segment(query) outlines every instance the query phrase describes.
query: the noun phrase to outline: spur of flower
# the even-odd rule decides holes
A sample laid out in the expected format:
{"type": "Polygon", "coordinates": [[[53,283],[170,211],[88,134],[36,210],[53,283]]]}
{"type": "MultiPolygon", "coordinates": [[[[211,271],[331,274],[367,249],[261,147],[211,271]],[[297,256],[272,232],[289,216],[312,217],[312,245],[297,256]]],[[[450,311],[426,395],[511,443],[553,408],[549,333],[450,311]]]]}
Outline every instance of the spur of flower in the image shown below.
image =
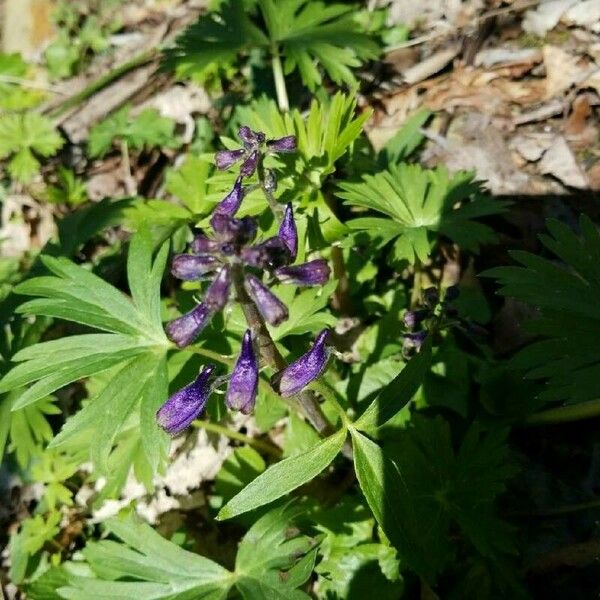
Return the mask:
{"type": "MultiPolygon", "coordinates": [[[[209,231],[199,233],[190,244],[190,252],[173,256],[170,270],[174,277],[187,281],[210,281],[204,295],[191,311],[166,324],[167,337],[180,349],[195,341],[217,312],[223,310],[231,299],[233,288],[237,300],[253,303],[264,321],[274,327],[288,319],[288,308],[268,286],[272,281],[299,286],[317,286],[326,283],[330,275],[330,267],[322,257],[300,264],[294,264],[298,250],[298,235],[292,205],[287,203],[276,235],[257,241],[258,224],[255,218],[248,216],[241,218],[236,217],[247,190],[242,181],[253,172],[265,152],[289,152],[295,148],[295,138],[291,136],[269,141],[263,133],[241,126],[239,134],[244,146],[239,150],[217,153],[216,161],[218,168],[225,168],[241,161],[239,174],[232,188],[212,212],[209,231]]],[[[157,413],[157,421],[167,431],[176,435],[202,412],[215,384],[212,377],[214,366],[210,365],[203,368],[196,380],[172,396],[157,413]]],[[[247,414],[253,410],[258,389],[259,365],[253,332],[249,328],[243,336],[240,353],[230,376],[225,399],[228,408],[247,414]]],[[[296,394],[323,371],[328,357],[325,332],[320,333],[312,349],[273,378],[274,388],[284,397],[296,394]]]]}

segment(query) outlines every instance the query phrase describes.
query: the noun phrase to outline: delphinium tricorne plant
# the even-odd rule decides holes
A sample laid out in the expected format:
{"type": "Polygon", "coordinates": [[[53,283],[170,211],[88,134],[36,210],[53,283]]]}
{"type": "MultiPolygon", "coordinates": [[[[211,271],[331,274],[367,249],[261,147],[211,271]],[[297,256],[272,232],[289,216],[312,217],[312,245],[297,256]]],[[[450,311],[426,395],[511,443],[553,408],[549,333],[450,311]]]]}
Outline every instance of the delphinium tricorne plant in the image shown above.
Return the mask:
{"type": "Polygon", "coordinates": [[[204,364],[195,380],[171,396],[157,412],[157,421],[169,433],[176,434],[184,430],[204,410],[212,390],[228,382],[224,401],[229,409],[247,414],[253,410],[257,395],[261,362],[277,370],[271,379],[271,386],[283,399],[301,395],[298,404],[312,424],[321,432],[326,430],[327,424],[312,394],[301,391],[324,371],[329,355],[327,344],[329,332],[326,328],[317,335],[312,348],[291,364],[287,364],[271,337],[265,323],[275,327],[288,319],[288,308],[269,288],[270,281],[299,286],[316,286],[325,284],[331,275],[326,259],[316,258],[301,264],[295,264],[298,248],[298,236],[292,203],[280,208],[273,196],[277,186],[276,173],[263,167],[263,159],[267,153],[295,152],[296,140],[293,135],[267,141],[265,134],[243,126],[237,131],[243,145],[240,149],[219,151],[214,158],[218,169],[227,169],[239,164],[239,174],[231,190],[215,208],[210,219],[211,230],[195,236],[188,253],[176,255],[171,262],[171,272],[176,278],[187,281],[212,279],[203,298],[191,311],[168,323],[166,327],[167,336],[179,347],[185,347],[196,340],[216,312],[222,310],[233,297],[241,305],[248,327],[243,336],[240,353],[229,377],[214,377],[216,366],[210,363],[204,364]],[[252,217],[236,217],[245,195],[257,185],[262,189],[279,224],[277,235],[264,239],[257,239],[258,222],[252,217]],[[258,184],[246,185],[244,180],[258,174],[258,184]]]}

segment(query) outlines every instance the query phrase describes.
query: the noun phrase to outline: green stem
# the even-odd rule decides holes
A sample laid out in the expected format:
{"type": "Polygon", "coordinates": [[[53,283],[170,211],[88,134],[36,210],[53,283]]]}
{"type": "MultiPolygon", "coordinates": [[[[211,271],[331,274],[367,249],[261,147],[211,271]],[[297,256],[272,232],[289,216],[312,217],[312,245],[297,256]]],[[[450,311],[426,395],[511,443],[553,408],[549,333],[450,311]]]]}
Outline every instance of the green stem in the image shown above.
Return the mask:
{"type": "Polygon", "coordinates": [[[331,403],[339,414],[343,423],[346,427],[351,424],[345,410],[338,401],[334,391],[326,384],[319,380],[311,382],[310,386],[313,390],[322,396],[326,401],[331,403]]]}
{"type": "Polygon", "coordinates": [[[532,425],[546,425],[570,422],[600,417],[600,399],[590,401],[546,410],[532,415],[526,418],[523,423],[525,426],[532,425]]]}
{"type": "Polygon", "coordinates": [[[278,105],[280,110],[284,112],[289,112],[289,103],[283,70],[278,48],[274,45],[271,50],[272,56],[271,62],[278,105]]]}
{"type": "Polygon", "coordinates": [[[189,352],[194,353],[223,364],[228,365],[232,365],[234,362],[234,358],[225,356],[218,353],[202,347],[193,346],[189,346],[180,349],[180,350],[189,352]]]}
{"type": "Polygon", "coordinates": [[[210,432],[226,436],[231,439],[239,441],[271,455],[276,458],[281,458],[282,452],[279,448],[273,445],[245,435],[237,431],[235,431],[221,425],[207,421],[201,420],[196,420],[191,423],[195,427],[210,432]]]}
{"type": "Polygon", "coordinates": [[[416,257],[414,268],[413,285],[411,295],[410,307],[413,309],[419,305],[421,293],[421,288],[422,284],[421,280],[422,276],[421,271],[421,264],[420,260],[416,257]]]}

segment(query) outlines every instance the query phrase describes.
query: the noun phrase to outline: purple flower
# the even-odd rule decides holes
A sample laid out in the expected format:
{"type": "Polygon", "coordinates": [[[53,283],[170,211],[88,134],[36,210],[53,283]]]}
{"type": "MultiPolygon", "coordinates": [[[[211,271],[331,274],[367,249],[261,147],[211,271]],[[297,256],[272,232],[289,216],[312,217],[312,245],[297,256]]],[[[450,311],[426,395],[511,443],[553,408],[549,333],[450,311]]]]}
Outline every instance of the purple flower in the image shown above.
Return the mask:
{"type": "Polygon", "coordinates": [[[414,311],[407,311],[404,315],[403,320],[406,327],[410,329],[414,328],[418,324],[431,315],[431,311],[427,309],[421,309],[414,311]]]}
{"type": "Polygon", "coordinates": [[[439,300],[439,293],[435,287],[430,287],[425,289],[423,293],[423,298],[425,305],[430,308],[434,308],[438,304],[439,300]]]}
{"type": "Polygon", "coordinates": [[[181,254],[174,257],[171,264],[171,272],[173,276],[179,279],[188,281],[200,279],[203,275],[215,271],[221,263],[217,258],[210,256],[206,256],[190,254],[181,254]]]}
{"type": "Polygon", "coordinates": [[[260,269],[275,269],[286,264],[290,261],[290,252],[287,246],[279,236],[274,236],[257,245],[247,248],[243,248],[241,252],[241,257],[247,264],[260,269]]]}
{"type": "Polygon", "coordinates": [[[250,177],[255,171],[257,167],[259,158],[259,151],[254,149],[248,156],[241,165],[239,173],[241,177],[250,177]]]}
{"type": "Polygon", "coordinates": [[[298,393],[312,381],[320,376],[324,370],[327,363],[329,353],[325,345],[327,338],[329,334],[329,330],[325,329],[319,333],[312,348],[308,352],[292,363],[287,367],[273,376],[271,382],[273,386],[279,393],[283,397],[289,397],[298,393]]]}
{"type": "Polygon", "coordinates": [[[263,317],[271,326],[276,326],[288,319],[288,310],[284,303],[276,296],[254,275],[247,274],[244,282],[244,286],[248,294],[255,304],[263,317]]]}
{"type": "Polygon", "coordinates": [[[278,268],[274,271],[275,276],[283,283],[290,284],[294,284],[300,286],[305,286],[322,285],[328,281],[330,274],[330,269],[325,259],[317,259],[303,264],[289,266],[285,266],[278,268]]]}
{"type": "Polygon", "coordinates": [[[210,320],[212,316],[212,311],[204,304],[200,302],[194,309],[178,318],[169,322],[166,326],[165,330],[168,338],[181,348],[187,346],[195,340],[210,320]]]}
{"type": "Polygon", "coordinates": [[[213,251],[217,250],[218,245],[216,241],[210,239],[201,233],[196,235],[189,248],[195,253],[201,254],[215,252],[213,251]]]}
{"type": "Polygon", "coordinates": [[[262,132],[257,132],[250,129],[249,127],[244,125],[238,129],[238,135],[244,144],[246,149],[253,149],[260,145],[264,143],[265,139],[265,134],[262,132]]]}
{"type": "Polygon", "coordinates": [[[210,310],[215,312],[224,308],[229,298],[231,284],[230,267],[226,265],[221,268],[213,281],[207,290],[204,299],[204,303],[210,310]]]}
{"type": "Polygon", "coordinates": [[[226,405],[232,410],[238,410],[245,414],[249,414],[254,408],[258,386],[258,362],[255,355],[250,329],[245,332],[242,343],[240,354],[234,367],[231,376],[225,399],[226,405]]]}
{"type": "Polygon", "coordinates": [[[242,184],[242,178],[238,177],[232,189],[216,207],[215,212],[220,214],[224,214],[232,216],[236,213],[239,208],[245,193],[242,184]]]}
{"type": "Polygon", "coordinates": [[[294,152],[296,149],[296,138],[294,135],[290,135],[278,139],[268,140],[266,144],[267,148],[274,152],[294,152]]]}
{"type": "Polygon", "coordinates": [[[404,350],[408,350],[413,348],[419,350],[424,342],[428,334],[428,331],[418,331],[420,332],[408,333],[401,334],[404,339],[404,350]]]}
{"type": "Polygon", "coordinates": [[[245,149],[239,149],[237,150],[226,150],[217,152],[215,156],[215,163],[218,169],[223,170],[228,168],[243,158],[245,154],[245,149]]]}
{"type": "Polygon", "coordinates": [[[204,409],[211,392],[210,379],[215,367],[214,365],[210,364],[203,367],[195,381],[178,391],[169,398],[156,413],[156,417],[158,424],[170,434],[175,435],[187,428],[191,423],[204,409]]]}
{"type": "Polygon", "coordinates": [[[284,243],[286,245],[290,252],[291,261],[295,260],[297,253],[298,239],[297,230],[291,203],[287,203],[283,218],[279,229],[278,236],[284,243]]]}
{"type": "Polygon", "coordinates": [[[241,219],[237,219],[225,214],[215,212],[211,218],[210,222],[214,230],[218,237],[220,242],[229,242],[240,246],[250,241],[256,236],[257,226],[256,220],[251,217],[245,217],[241,219]]]}

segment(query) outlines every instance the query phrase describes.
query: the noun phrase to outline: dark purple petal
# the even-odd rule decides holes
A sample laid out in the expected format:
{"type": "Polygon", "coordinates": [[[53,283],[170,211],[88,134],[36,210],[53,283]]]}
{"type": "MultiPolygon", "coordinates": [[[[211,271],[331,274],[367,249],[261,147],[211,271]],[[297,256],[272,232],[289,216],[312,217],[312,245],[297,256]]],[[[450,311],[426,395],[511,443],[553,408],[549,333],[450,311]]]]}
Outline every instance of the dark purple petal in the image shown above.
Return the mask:
{"type": "Polygon", "coordinates": [[[257,268],[264,269],[275,269],[290,262],[291,259],[290,252],[287,246],[279,236],[274,236],[257,245],[247,248],[243,248],[241,252],[242,259],[248,264],[257,268]]]}
{"type": "Polygon", "coordinates": [[[171,265],[171,272],[173,276],[179,279],[189,281],[198,279],[207,274],[216,270],[221,263],[218,259],[212,256],[204,255],[184,254],[174,256],[171,265]]]}
{"type": "Polygon", "coordinates": [[[171,435],[175,435],[186,429],[197,416],[203,411],[209,398],[211,389],[210,378],[216,366],[210,364],[203,367],[195,381],[178,391],[169,398],[156,413],[156,418],[159,425],[171,435]]]}
{"type": "Polygon", "coordinates": [[[226,405],[232,410],[238,410],[245,414],[249,414],[254,408],[257,393],[259,372],[258,367],[258,363],[253,346],[251,331],[247,330],[244,335],[240,354],[234,367],[231,376],[225,399],[226,405]]]}
{"type": "Polygon", "coordinates": [[[266,137],[263,132],[257,132],[252,130],[247,126],[243,125],[238,130],[238,134],[244,145],[247,149],[251,149],[264,143],[266,137]]]}
{"type": "Polygon", "coordinates": [[[250,177],[254,173],[256,169],[258,164],[259,154],[258,150],[254,150],[244,161],[241,166],[239,173],[241,177],[250,177]]]}
{"type": "Polygon", "coordinates": [[[401,334],[404,339],[404,350],[415,348],[416,350],[420,349],[426,338],[429,332],[426,331],[418,331],[420,332],[408,333],[401,334]]]}
{"type": "Polygon", "coordinates": [[[211,218],[210,222],[221,243],[230,243],[240,246],[249,242],[255,237],[257,230],[257,224],[256,220],[249,216],[239,219],[221,213],[215,212],[211,218]]]}
{"type": "Polygon", "coordinates": [[[423,298],[425,305],[431,308],[435,307],[439,301],[439,293],[435,287],[430,287],[425,289],[423,293],[423,298]]]}
{"type": "Polygon", "coordinates": [[[215,252],[218,248],[218,245],[216,241],[210,239],[203,234],[197,234],[194,239],[190,245],[190,249],[195,253],[202,254],[215,252]]]}
{"type": "Polygon", "coordinates": [[[255,304],[263,317],[271,326],[276,326],[288,319],[288,310],[284,303],[267,288],[258,278],[248,273],[245,278],[244,286],[248,294],[255,304]]]}
{"type": "Polygon", "coordinates": [[[278,139],[268,140],[266,144],[268,149],[274,152],[294,152],[296,149],[296,138],[294,135],[290,135],[278,139]]]}
{"type": "Polygon", "coordinates": [[[427,309],[421,309],[419,310],[411,311],[407,311],[404,315],[403,320],[406,327],[410,329],[414,328],[418,324],[431,315],[431,311],[427,309]]]}
{"type": "Polygon", "coordinates": [[[165,329],[168,338],[176,344],[180,348],[188,345],[194,341],[208,323],[212,317],[212,312],[205,304],[200,303],[194,309],[178,318],[167,323],[165,329]]]}
{"type": "Polygon", "coordinates": [[[282,222],[281,223],[278,234],[279,238],[285,243],[290,252],[291,260],[295,260],[297,253],[298,239],[297,230],[291,203],[288,203],[285,210],[282,222]]]}
{"type": "Polygon", "coordinates": [[[223,170],[228,168],[237,162],[243,157],[245,153],[245,149],[240,149],[236,150],[226,150],[217,152],[215,156],[215,163],[218,169],[223,170]]]}
{"type": "Polygon", "coordinates": [[[329,354],[328,350],[325,344],[330,331],[326,329],[319,333],[312,348],[305,354],[281,371],[275,374],[272,378],[272,384],[282,397],[289,397],[298,393],[312,381],[320,376],[324,370],[326,366],[329,354]]]}
{"type": "Polygon", "coordinates": [[[231,283],[230,269],[229,266],[223,266],[217,274],[215,278],[208,288],[204,297],[204,303],[211,311],[215,312],[222,309],[226,304],[229,298],[231,283]]]}
{"type": "Polygon", "coordinates": [[[328,281],[330,274],[330,269],[325,259],[317,259],[303,264],[289,266],[285,266],[278,268],[274,271],[275,276],[283,283],[290,284],[294,284],[300,286],[305,286],[322,285],[328,281]]]}
{"type": "Polygon", "coordinates": [[[242,185],[242,178],[238,177],[232,189],[216,207],[215,212],[232,216],[237,212],[244,196],[244,189],[242,185]]]}

